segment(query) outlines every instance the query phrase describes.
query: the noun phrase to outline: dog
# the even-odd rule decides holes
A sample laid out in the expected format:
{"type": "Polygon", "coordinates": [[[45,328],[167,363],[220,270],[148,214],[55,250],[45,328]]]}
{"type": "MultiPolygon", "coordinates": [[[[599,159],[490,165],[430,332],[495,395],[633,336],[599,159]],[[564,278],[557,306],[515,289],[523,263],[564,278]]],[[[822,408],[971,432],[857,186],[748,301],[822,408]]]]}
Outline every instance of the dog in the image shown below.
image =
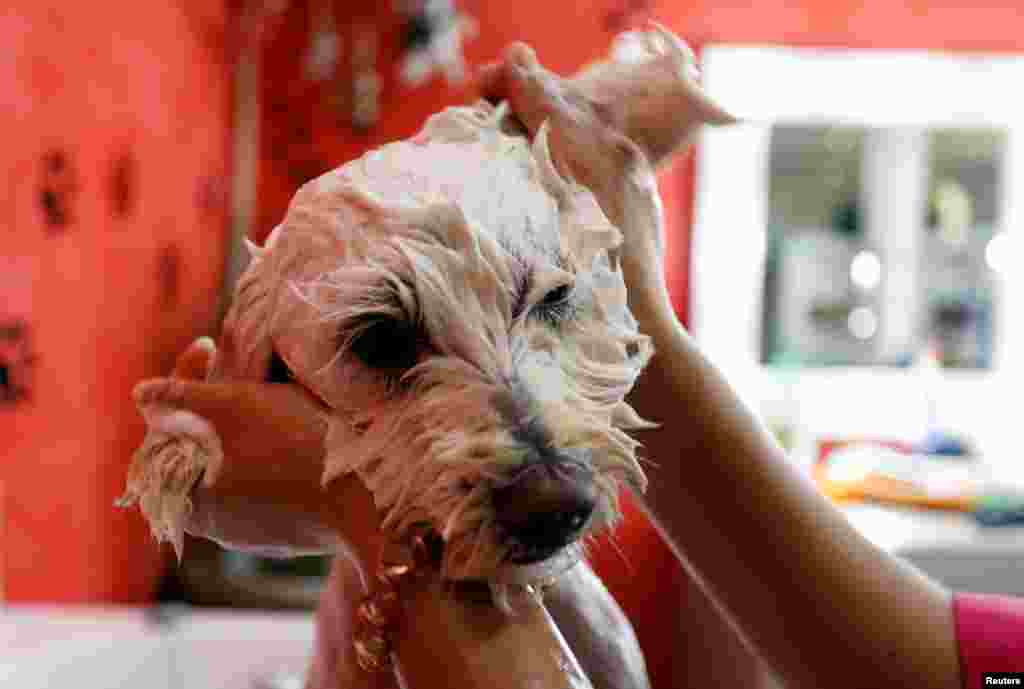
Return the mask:
{"type": "MultiPolygon", "coordinates": [[[[623,238],[590,190],[560,173],[553,162],[545,124],[531,140],[505,105],[482,101],[436,113],[412,139],[390,143],[305,184],[296,194],[284,219],[261,248],[247,243],[252,259],[239,281],[223,328],[237,355],[214,362],[210,380],[297,380],[330,410],[324,482],[355,473],[372,492],[388,541],[402,542],[426,527],[443,541],[442,577],[452,580],[483,580],[499,585],[528,582],[575,564],[588,537],[610,527],[618,517],[617,497],[623,485],[642,493],[647,482],[629,431],[647,427],[624,399],[654,351],[630,312],[616,251],[623,238]]],[[[189,413],[144,408],[150,432],[134,458],[122,504],[139,503],[157,539],[172,542],[180,557],[191,489],[198,480],[215,481],[221,452],[216,430],[189,413]]],[[[657,27],[621,37],[611,60],[585,72],[578,83],[603,82],[606,93],[637,94],[634,111],[643,112],[657,85],[617,89],[654,61],[670,65],[671,80],[689,78],[693,55],[670,33],[657,27]]]]}

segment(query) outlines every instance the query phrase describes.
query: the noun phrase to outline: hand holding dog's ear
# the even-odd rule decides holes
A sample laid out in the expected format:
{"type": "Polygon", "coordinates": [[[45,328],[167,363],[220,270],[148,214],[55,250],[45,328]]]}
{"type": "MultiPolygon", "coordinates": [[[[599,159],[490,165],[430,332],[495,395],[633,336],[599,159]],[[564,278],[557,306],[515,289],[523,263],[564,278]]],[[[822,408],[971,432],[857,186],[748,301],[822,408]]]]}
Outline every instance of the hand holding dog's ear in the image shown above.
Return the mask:
{"type": "Polygon", "coordinates": [[[689,142],[702,125],[734,124],[738,120],[710,99],[697,84],[692,51],[675,36],[656,25],[646,32],[625,35],[609,60],[591,65],[572,78],[564,78],[543,68],[530,47],[518,42],[506,50],[503,61],[483,67],[477,77],[482,96],[494,102],[506,100],[532,136],[546,126],[549,148],[558,170],[590,189],[607,217],[623,232],[624,241],[619,251],[631,291],[639,284],[659,284],[664,251],[664,224],[655,176],[656,167],[689,142]]]}
{"type": "Polygon", "coordinates": [[[532,135],[536,134],[542,123],[548,119],[554,135],[564,139],[551,144],[576,179],[590,188],[605,183],[598,168],[614,163],[631,163],[629,156],[638,155],[656,169],[676,151],[689,144],[700,126],[732,124],[739,121],[706,94],[698,83],[694,54],[681,39],[656,24],[647,31],[621,35],[609,59],[589,65],[573,77],[564,78],[541,67],[532,48],[520,42],[508,47],[502,61],[482,67],[477,77],[482,96],[492,101],[507,100],[532,135]]]}
{"type": "Polygon", "coordinates": [[[537,60],[533,50],[525,44],[515,43],[506,52],[504,62],[497,66],[485,68],[481,75],[481,85],[485,96],[494,100],[508,99],[514,113],[532,135],[537,135],[546,123],[549,148],[557,168],[565,177],[570,177],[591,190],[600,202],[609,192],[630,165],[650,166],[650,162],[641,148],[613,126],[593,101],[569,81],[545,69],[537,60]]]}
{"type": "Polygon", "coordinates": [[[298,385],[239,382],[214,383],[203,380],[217,351],[212,341],[203,338],[194,343],[179,358],[172,377],[147,380],[136,386],[135,397],[140,405],[157,403],[189,411],[210,423],[219,435],[224,458],[214,475],[207,474],[191,492],[193,508],[184,529],[193,536],[212,539],[230,548],[283,555],[295,555],[333,552],[338,546],[340,537],[349,542],[363,562],[375,560],[377,518],[371,495],[355,477],[341,477],[322,488],[324,437],[327,428],[322,406],[298,385]]]}

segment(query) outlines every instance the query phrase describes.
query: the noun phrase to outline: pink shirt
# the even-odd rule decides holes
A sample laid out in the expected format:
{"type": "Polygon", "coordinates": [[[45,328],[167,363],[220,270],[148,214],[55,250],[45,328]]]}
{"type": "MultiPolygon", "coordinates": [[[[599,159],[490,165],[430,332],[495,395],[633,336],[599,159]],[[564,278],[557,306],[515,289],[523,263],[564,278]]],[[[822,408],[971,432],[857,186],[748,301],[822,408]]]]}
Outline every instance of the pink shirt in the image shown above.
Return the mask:
{"type": "Polygon", "coordinates": [[[985,672],[1024,672],[1024,598],[979,594],[956,593],[953,600],[955,628],[959,649],[962,676],[965,689],[981,689],[983,685],[982,677],[985,672]]]}

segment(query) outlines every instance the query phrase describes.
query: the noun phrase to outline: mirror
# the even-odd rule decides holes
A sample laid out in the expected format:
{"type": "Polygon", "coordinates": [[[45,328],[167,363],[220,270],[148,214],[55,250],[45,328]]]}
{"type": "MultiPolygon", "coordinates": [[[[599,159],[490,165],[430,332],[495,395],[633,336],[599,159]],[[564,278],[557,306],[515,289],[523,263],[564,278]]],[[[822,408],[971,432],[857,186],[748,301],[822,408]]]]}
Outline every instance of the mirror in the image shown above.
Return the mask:
{"type": "Polygon", "coordinates": [[[770,127],[766,169],[765,245],[760,337],[760,363],[790,366],[909,366],[926,356],[942,367],[984,369],[992,367],[995,343],[997,284],[995,273],[1000,264],[999,214],[1007,131],[994,127],[876,127],[845,125],[779,123],[770,127]]]}
{"type": "Polygon", "coordinates": [[[741,126],[704,129],[699,144],[690,264],[690,328],[699,346],[735,387],[741,397],[769,419],[781,419],[797,431],[798,461],[813,461],[816,438],[882,436],[916,442],[940,420],[971,437],[981,452],[1006,469],[1019,466],[1019,440],[988,401],[1016,391],[1024,372],[1024,273],[1016,269],[1024,252],[1024,102],[1013,87],[1024,79],[1024,55],[732,45],[709,45],[702,52],[703,83],[710,96],[744,120],[741,126]],[[814,316],[832,326],[811,329],[814,316]],[[900,367],[915,358],[929,366],[900,367]]]}

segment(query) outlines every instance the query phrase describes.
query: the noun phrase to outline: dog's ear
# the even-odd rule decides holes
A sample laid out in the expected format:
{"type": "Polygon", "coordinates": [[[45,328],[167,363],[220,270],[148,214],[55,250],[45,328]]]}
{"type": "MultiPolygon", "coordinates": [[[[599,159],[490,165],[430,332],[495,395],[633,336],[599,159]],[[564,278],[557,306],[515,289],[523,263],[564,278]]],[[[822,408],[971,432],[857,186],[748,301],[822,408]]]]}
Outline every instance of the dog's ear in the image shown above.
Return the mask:
{"type": "Polygon", "coordinates": [[[182,389],[193,382],[170,379],[153,379],[141,383],[134,389],[134,397],[139,410],[146,422],[147,432],[143,443],[135,452],[128,474],[124,494],[115,502],[115,506],[124,508],[138,504],[147,520],[153,535],[158,542],[171,542],[179,561],[183,555],[185,529],[192,510],[191,491],[202,479],[210,485],[216,477],[223,460],[223,452],[219,434],[210,422],[192,411],[178,406],[182,389]]]}

